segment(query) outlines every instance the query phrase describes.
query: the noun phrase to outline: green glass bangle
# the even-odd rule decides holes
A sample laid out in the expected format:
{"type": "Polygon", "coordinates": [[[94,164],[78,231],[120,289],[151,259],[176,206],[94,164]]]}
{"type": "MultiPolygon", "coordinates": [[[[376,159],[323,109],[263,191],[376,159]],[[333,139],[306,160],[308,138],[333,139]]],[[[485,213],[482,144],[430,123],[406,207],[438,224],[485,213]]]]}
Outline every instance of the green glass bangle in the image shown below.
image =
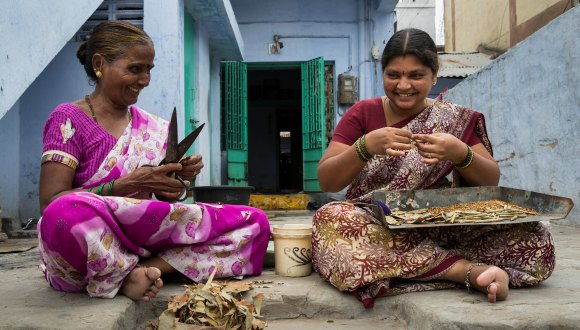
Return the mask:
{"type": "Polygon", "coordinates": [[[89,187],[87,191],[90,193],[92,193],[92,189],[95,187],[90,187],[90,189],[89,187]]]}
{"type": "Polygon", "coordinates": [[[473,153],[470,147],[466,144],[468,151],[466,156],[464,160],[458,164],[455,164],[455,167],[460,168],[458,169],[463,169],[469,166],[471,163],[473,159],[473,153]]]}
{"type": "Polygon", "coordinates": [[[98,195],[102,196],[102,192],[105,186],[105,183],[104,183],[100,185],[99,185],[97,190],[96,193],[98,195]]]}
{"type": "Polygon", "coordinates": [[[362,150],[362,146],[361,145],[362,141],[361,139],[363,138],[360,138],[354,143],[355,151],[359,159],[363,162],[369,162],[367,161],[371,158],[366,157],[362,150]]]}
{"type": "Polygon", "coordinates": [[[115,179],[114,179],[110,181],[108,185],[108,195],[110,196],[114,195],[112,194],[113,188],[113,184],[114,186],[115,179]]]}
{"type": "Polygon", "coordinates": [[[361,139],[360,145],[362,154],[369,160],[373,157],[372,156],[368,151],[366,148],[366,134],[362,136],[361,139]]]}

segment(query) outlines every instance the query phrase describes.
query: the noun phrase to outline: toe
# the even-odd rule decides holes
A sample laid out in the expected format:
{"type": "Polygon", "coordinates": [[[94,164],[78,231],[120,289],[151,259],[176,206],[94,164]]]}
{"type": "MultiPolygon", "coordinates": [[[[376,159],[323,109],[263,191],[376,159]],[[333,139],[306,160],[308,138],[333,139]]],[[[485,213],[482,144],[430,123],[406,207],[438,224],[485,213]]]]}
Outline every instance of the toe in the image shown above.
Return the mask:
{"type": "Polygon", "coordinates": [[[146,270],[146,274],[148,278],[152,281],[156,281],[156,280],[160,279],[161,275],[161,270],[155,267],[148,267],[146,270]]]}

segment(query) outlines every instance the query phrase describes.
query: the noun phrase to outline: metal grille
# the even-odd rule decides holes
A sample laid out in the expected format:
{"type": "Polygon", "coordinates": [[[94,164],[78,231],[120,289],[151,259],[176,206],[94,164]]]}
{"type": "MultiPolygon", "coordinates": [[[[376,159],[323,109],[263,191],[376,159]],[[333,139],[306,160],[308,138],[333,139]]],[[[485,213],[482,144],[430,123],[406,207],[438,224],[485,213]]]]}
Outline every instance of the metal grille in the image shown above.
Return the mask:
{"type": "Polygon", "coordinates": [[[226,132],[227,149],[243,150],[247,150],[247,64],[242,62],[225,62],[226,96],[226,121],[227,125],[226,132]]]}
{"type": "Polygon", "coordinates": [[[225,98],[224,102],[226,126],[227,169],[228,185],[237,186],[248,186],[248,146],[247,85],[247,64],[243,62],[225,62],[223,67],[224,71],[225,84],[224,88],[225,98]]]}
{"type": "Polygon", "coordinates": [[[326,139],[324,135],[326,133],[325,112],[325,74],[324,59],[320,57],[315,59],[302,63],[301,68],[302,90],[302,107],[303,161],[303,187],[304,191],[311,192],[320,191],[317,174],[317,166],[319,161],[323,154],[326,147],[326,139]]]}
{"type": "Polygon", "coordinates": [[[143,28],[144,13],[143,6],[143,0],[104,0],[102,4],[98,7],[76,34],[74,39],[77,41],[84,41],[92,29],[100,23],[109,20],[122,20],[127,21],[139,27],[143,28]]]}
{"type": "Polygon", "coordinates": [[[303,93],[302,97],[303,113],[303,149],[309,149],[320,148],[323,146],[324,114],[324,96],[324,63],[322,57],[302,63],[302,79],[303,93]]]}

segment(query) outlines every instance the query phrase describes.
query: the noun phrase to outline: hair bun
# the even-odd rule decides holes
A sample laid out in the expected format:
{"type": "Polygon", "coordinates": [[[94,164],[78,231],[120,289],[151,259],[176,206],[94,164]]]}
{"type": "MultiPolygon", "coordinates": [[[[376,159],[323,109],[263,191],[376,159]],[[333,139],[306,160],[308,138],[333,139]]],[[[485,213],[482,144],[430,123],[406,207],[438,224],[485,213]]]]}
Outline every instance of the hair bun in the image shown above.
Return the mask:
{"type": "Polygon", "coordinates": [[[79,47],[77,51],[76,55],[80,62],[83,66],[86,64],[87,56],[87,43],[85,40],[79,47]]]}

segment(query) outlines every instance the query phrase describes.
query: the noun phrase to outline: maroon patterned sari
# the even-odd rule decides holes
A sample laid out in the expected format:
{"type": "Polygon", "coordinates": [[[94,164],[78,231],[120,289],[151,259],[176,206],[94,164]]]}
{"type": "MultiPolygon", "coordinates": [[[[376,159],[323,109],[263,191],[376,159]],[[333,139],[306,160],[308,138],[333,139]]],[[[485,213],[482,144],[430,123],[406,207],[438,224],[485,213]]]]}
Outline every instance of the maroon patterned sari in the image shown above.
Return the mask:
{"type": "MultiPolygon", "coordinates": [[[[511,225],[439,227],[420,229],[390,230],[381,225],[370,213],[356,206],[355,202],[368,202],[373,192],[377,190],[401,190],[439,188],[463,185],[459,173],[453,173],[453,181],[449,182],[445,177],[454,170],[451,162],[442,162],[431,166],[421,163],[417,150],[413,149],[403,157],[375,155],[350,185],[346,195],[347,201],[328,203],[315,213],[313,220],[313,267],[323,278],[342,291],[353,292],[366,308],[372,307],[376,298],[380,296],[454,287],[459,285],[437,279],[446,273],[455,262],[463,258],[472,261],[495,265],[505,270],[510,276],[510,286],[515,287],[534,285],[548,278],[551,274],[555,265],[554,245],[547,226],[540,222],[511,225]]],[[[445,132],[453,135],[465,142],[474,132],[491,154],[492,150],[486,131],[483,115],[474,111],[454,104],[437,101],[403,126],[414,133],[428,133],[445,132]]]]}

